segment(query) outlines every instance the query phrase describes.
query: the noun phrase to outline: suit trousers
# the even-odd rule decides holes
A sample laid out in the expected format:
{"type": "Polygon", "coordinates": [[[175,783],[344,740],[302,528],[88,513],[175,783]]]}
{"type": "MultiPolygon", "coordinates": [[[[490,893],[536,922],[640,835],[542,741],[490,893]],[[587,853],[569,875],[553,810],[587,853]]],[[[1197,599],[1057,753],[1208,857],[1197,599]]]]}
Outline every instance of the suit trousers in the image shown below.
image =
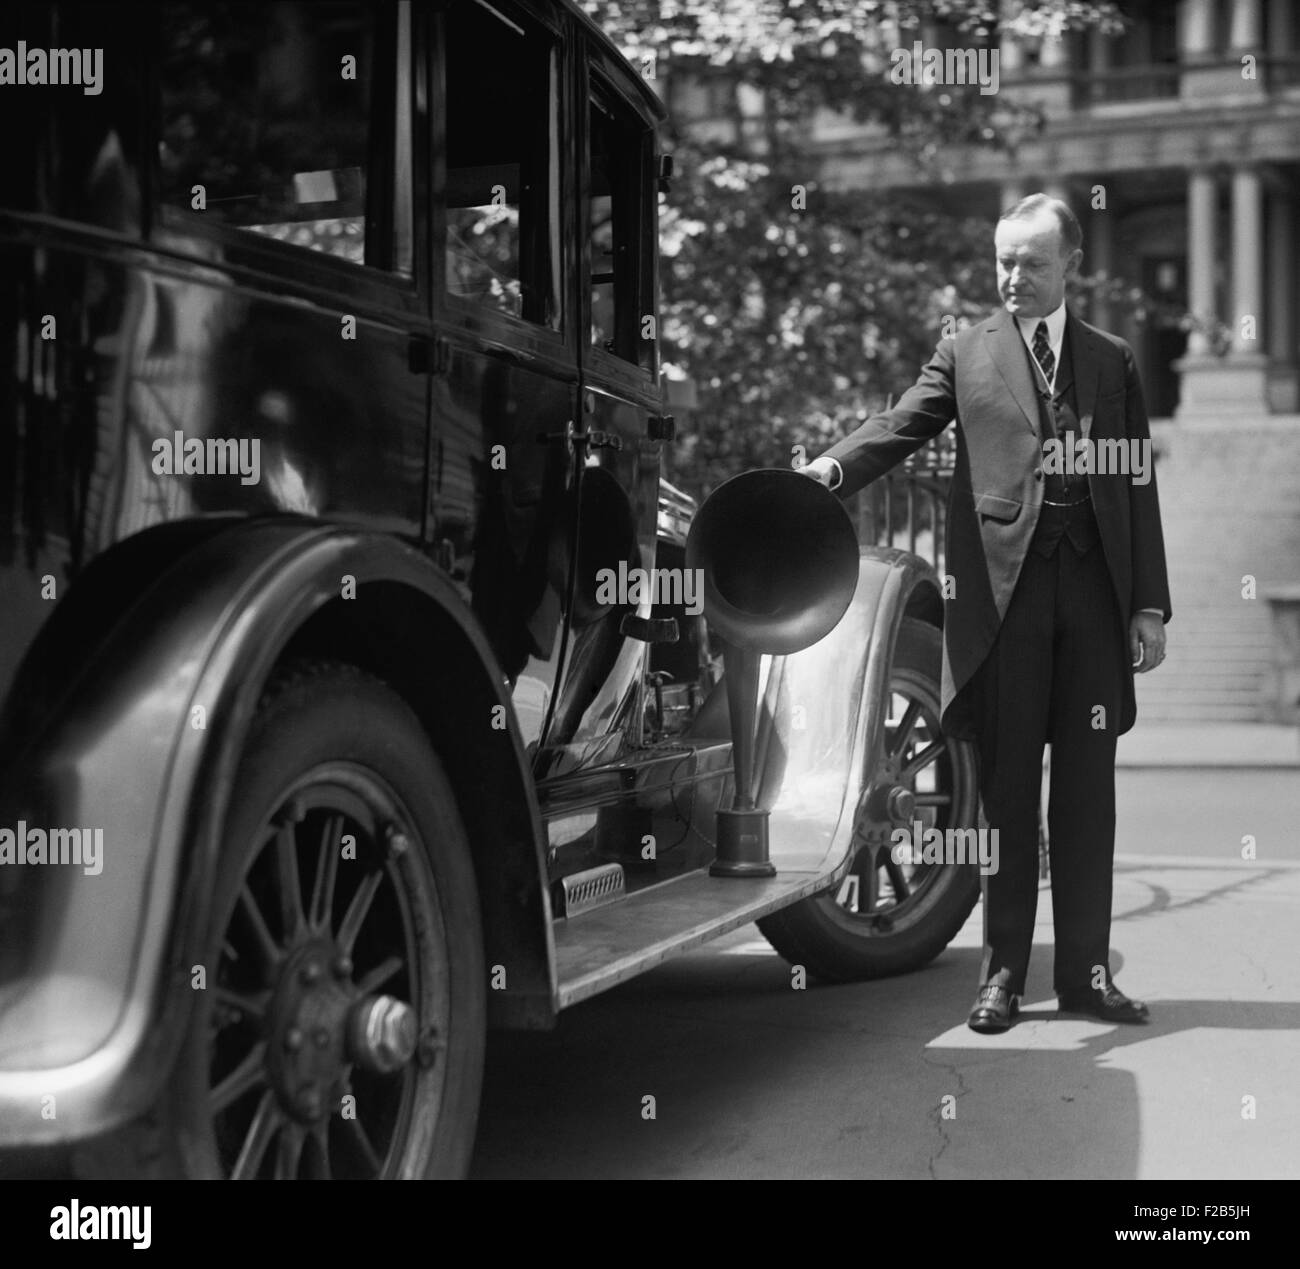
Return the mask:
{"type": "Polygon", "coordinates": [[[1127,656],[1127,639],[1100,543],[1082,552],[1068,537],[1060,537],[1049,558],[1030,548],[991,651],[973,681],[981,794],[989,827],[998,829],[999,869],[984,878],[984,958],[981,982],[995,980],[1023,995],[1033,936],[1039,887],[1038,831],[1044,745],[1052,745],[1048,821],[1055,942],[1054,985],[1058,992],[1089,986],[1099,968],[1108,978],[1115,821],[1115,757],[1127,656]]]}

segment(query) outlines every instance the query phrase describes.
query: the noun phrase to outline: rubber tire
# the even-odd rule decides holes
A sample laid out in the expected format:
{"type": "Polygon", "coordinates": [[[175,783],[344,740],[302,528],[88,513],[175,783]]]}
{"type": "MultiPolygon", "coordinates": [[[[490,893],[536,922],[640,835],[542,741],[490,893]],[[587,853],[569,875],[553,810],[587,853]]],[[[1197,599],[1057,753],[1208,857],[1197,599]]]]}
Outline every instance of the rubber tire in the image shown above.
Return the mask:
{"type": "MultiPolygon", "coordinates": [[[[275,807],[273,803],[295,778],[321,762],[346,760],[368,768],[388,784],[406,808],[433,874],[449,952],[450,1032],[444,1053],[447,1065],[437,1131],[417,1173],[427,1178],[458,1178],[468,1170],[476,1132],[486,1036],[486,979],[478,897],[469,843],[450,784],[422,726],[406,702],[383,682],[350,665],[328,662],[296,662],[275,677],[259,704],[232,789],[217,874],[204,963],[215,964],[227,917],[243,874],[249,838],[275,807]]],[[[211,1126],[203,1106],[208,1088],[208,1011],[200,1005],[194,1009],[178,1061],[153,1107],[122,1128],[75,1149],[73,1174],[91,1178],[221,1178],[211,1126]]]]}
{"type": "MultiPolygon", "coordinates": [[[[860,919],[838,907],[835,890],[806,898],[757,922],[760,930],[776,950],[791,964],[804,966],[813,976],[828,982],[845,982],[891,976],[918,970],[939,955],[963,927],[981,893],[978,864],[945,867],[927,898],[922,920],[893,934],[865,936],[852,928],[860,919]]],[[[906,617],[900,625],[891,672],[891,690],[901,677],[938,717],[942,660],[942,632],[927,623],[906,617]]],[[[968,742],[948,740],[954,747],[954,762],[971,784],[963,796],[970,807],[953,827],[974,827],[979,823],[974,751],[968,742]]]]}

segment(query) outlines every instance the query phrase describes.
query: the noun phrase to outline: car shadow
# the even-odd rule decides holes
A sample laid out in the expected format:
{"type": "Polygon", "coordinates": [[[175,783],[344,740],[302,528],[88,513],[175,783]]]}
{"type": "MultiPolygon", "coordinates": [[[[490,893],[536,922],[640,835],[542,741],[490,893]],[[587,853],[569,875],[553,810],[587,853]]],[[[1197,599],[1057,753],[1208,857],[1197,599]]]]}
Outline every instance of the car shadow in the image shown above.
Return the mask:
{"type": "MultiPolygon", "coordinates": [[[[981,1036],[965,1027],[979,973],[978,910],[958,941],[922,971],[901,977],[840,985],[798,984],[791,967],[766,948],[756,930],[737,932],[716,948],[677,960],[565,1013],[552,1033],[490,1037],[474,1177],[925,1177],[1050,1178],[1130,1177],[1144,1174],[1143,1097],[1170,1100],[1169,1083],[1193,1110],[1205,1105],[1207,1078],[1189,1036],[1211,1030],[1253,1034],[1300,1029],[1300,1002],[1147,998],[1153,1014],[1148,1024],[1123,1026],[1058,1011],[1051,987],[1051,942],[1036,943],[1023,1012],[1010,1032],[981,1036]]],[[[1156,889],[1134,909],[1116,913],[1116,922],[1212,901],[1215,891],[1184,902],[1156,889]]],[[[1193,1175],[1220,1175],[1209,1128],[1187,1164],[1193,1175]]],[[[1261,879],[1254,872],[1217,889],[1224,895],[1261,879]]],[[[1111,965],[1122,987],[1123,956],[1115,949],[1111,965]]],[[[1239,1120],[1238,1107],[1225,1103],[1217,1112],[1239,1120]]]]}

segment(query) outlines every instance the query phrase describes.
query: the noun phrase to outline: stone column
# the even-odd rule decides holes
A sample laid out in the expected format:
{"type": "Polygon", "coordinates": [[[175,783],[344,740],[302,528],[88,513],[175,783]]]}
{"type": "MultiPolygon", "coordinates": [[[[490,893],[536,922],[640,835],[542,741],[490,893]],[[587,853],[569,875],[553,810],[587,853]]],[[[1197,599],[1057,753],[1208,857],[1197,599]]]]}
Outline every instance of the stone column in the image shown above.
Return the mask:
{"type": "Polygon", "coordinates": [[[1261,0],[1233,0],[1229,7],[1230,16],[1229,47],[1234,51],[1255,51],[1262,47],[1263,17],[1261,0]]]}
{"type": "MultiPolygon", "coordinates": [[[[1187,213],[1188,219],[1188,303],[1191,315],[1198,323],[1212,323],[1218,316],[1216,288],[1218,199],[1217,183],[1213,172],[1207,169],[1194,169],[1188,173],[1187,213]]],[[[1198,327],[1190,331],[1186,356],[1174,365],[1180,376],[1180,397],[1176,415],[1179,419],[1219,415],[1223,409],[1219,384],[1222,359],[1215,355],[1208,333],[1198,327]]]]}
{"type": "MultiPolygon", "coordinates": [[[[1215,178],[1209,170],[1201,169],[1190,172],[1188,179],[1188,300],[1193,317],[1199,320],[1210,320],[1217,316],[1215,273],[1217,253],[1217,192],[1215,178]]],[[[1187,350],[1194,355],[1204,355],[1210,352],[1209,336],[1199,330],[1192,330],[1187,350]]]]}
{"type": "Polygon", "coordinates": [[[1234,360],[1244,356],[1262,356],[1265,346],[1263,342],[1262,281],[1261,262],[1263,241],[1262,194],[1260,175],[1257,167],[1244,165],[1234,168],[1231,181],[1232,203],[1231,219],[1232,301],[1230,320],[1233,327],[1231,348],[1234,360]],[[1254,324],[1254,337],[1243,336],[1243,325],[1254,324]]]}
{"type": "Polygon", "coordinates": [[[1206,99],[1259,91],[1259,80],[1243,81],[1241,66],[1225,60],[1228,56],[1216,19],[1218,0],[1185,0],[1180,9],[1179,37],[1180,53],[1179,95],[1185,100],[1193,100],[1203,103],[1206,99]]]}
{"type": "Polygon", "coordinates": [[[1300,372],[1297,365],[1297,337],[1296,310],[1300,279],[1297,274],[1296,231],[1296,202],[1287,191],[1277,189],[1270,193],[1267,205],[1267,243],[1266,256],[1269,275],[1267,329],[1268,354],[1270,359],[1268,389],[1269,403],[1273,413],[1290,414],[1300,412],[1300,372]]]}
{"type": "Polygon", "coordinates": [[[1071,64],[1070,47],[1070,37],[1068,33],[1058,38],[1044,37],[1040,46],[1039,65],[1045,71],[1051,71],[1055,73],[1063,73],[1069,69],[1071,64]]]}
{"type": "MultiPolygon", "coordinates": [[[[1002,78],[1016,78],[1023,72],[1023,51],[1020,41],[1005,31],[999,31],[999,73],[1002,78]]],[[[1002,0],[1002,14],[1004,22],[1011,17],[1017,6],[1013,5],[1010,0],[1002,0]]]]}
{"type": "Polygon", "coordinates": [[[1208,56],[1213,52],[1214,38],[1215,0],[1184,0],[1180,26],[1180,60],[1191,61],[1208,56]]]}
{"type": "MultiPolygon", "coordinates": [[[[1263,351],[1264,325],[1262,275],[1262,205],[1260,173],[1256,167],[1244,165],[1233,169],[1231,185],[1231,297],[1224,319],[1230,328],[1228,353],[1222,357],[1213,356],[1203,337],[1189,341],[1189,354],[1177,366],[1183,376],[1178,418],[1209,417],[1226,426],[1256,422],[1269,413],[1267,359],[1263,351]],[[1243,329],[1243,318],[1253,319],[1254,329],[1243,329]]],[[[1214,253],[1213,234],[1207,230],[1216,209],[1212,178],[1203,173],[1193,173],[1189,189],[1189,291],[1192,310],[1202,317],[1212,310],[1214,253]]]]}

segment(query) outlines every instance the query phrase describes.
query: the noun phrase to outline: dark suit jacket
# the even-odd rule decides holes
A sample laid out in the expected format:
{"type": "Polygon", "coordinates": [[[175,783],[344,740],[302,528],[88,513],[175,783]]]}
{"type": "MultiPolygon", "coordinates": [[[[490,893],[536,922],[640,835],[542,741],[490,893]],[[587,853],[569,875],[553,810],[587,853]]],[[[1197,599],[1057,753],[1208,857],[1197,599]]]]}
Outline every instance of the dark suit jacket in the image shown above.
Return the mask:
{"type": "MultiPolygon", "coordinates": [[[[945,564],[956,592],[946,601],[942,695],[943,725],[951,735],[971,736],[976,724],[962,691],[990,650],[1017,581],[1043,502],[1043,447],[1033,373],[1015,319],[1004,310],[940,343],[917,381],[892,409],[873,416],[827,452],[843,469],[842,496],[847,496],[886,472],[955,421],[957,426],[956,469],[948,501],[945,564]]],[[[1117,598],[1126,647],[1130,615],[1143,608],[1157,609],[1169,620],[1170,600],[1148,421],[1132,350],[1125,342],[1067,314],[1065,338],[1070,341],[1076,403],[1083,433],[1096,442],[1110,437],[1142,440],[1151,481],[1141,486],[1123,474],[1088,476],[1105,558],[1117,598]]],[[[1132,669],[1127,672],[1119,732],[1128,731],[1135,719],[1132,669]]]]}

